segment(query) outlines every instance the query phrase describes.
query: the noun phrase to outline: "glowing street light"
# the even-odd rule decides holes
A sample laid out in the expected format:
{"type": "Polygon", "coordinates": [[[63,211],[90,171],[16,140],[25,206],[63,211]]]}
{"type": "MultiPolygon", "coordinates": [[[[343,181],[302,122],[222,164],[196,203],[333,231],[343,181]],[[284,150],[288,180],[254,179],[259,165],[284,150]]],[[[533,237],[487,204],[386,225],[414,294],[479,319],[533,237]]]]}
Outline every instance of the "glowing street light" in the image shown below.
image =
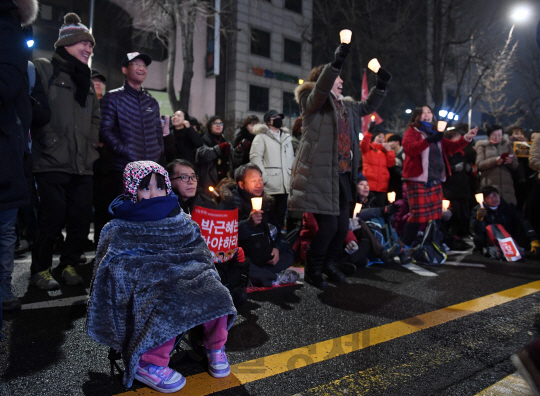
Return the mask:
{"type": "Polygon", "coordinates": [[[411,114],[412,112],[412,110],[410,109],[406,109],[405,112],[407,114],[411,114]]]}
{"type": "Polygon", "coordinates": [[[512,14],[510,15],[511,19],[515,22],[522,22],[526,20],[530,17],[531,13],[531,11],[529,7],[525,5],[521,5],[514,8],[514,9],[512,14]]]}
{"type": "Polygon", "coordinates": [[[29,39],[28,41],[27,39],[27,44],[28,48],[29,48],[33,47],[34,43],[35,43],[33,39],[29,39]]]}
{"type": "Polygon", "coordinates": [[[439,116],[442,117],[446,117],[448,113],[448,111],[444,110],[440,110],[439,112],[439,116]]]}
{"type": "Polygon", "coordinates": [[[457,121],[459,120],[459,116],[457,114],[454,116],[454,120],[457,121]]]}
{"type": "Polygon", "coordinates": [[[453,119],[454,115],[454,114],[453,112],[449,112],[447,115],[448,120],[449,119],[453,119]]]}

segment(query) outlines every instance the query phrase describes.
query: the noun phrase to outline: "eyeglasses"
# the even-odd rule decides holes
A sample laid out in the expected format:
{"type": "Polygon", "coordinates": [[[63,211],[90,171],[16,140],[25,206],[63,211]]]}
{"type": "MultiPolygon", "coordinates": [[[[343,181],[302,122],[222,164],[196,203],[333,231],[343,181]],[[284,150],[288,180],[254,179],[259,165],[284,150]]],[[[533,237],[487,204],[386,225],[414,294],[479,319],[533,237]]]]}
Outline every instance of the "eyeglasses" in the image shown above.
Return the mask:
{"type": "Polygon", "coordinates": [[[225,124],[222,122],[213,122],[212,125],[218,126],[222,126],[225,124]]]}
{"type": "Polygon", "coordinates": [[[144,64],[129,63],[128,66],[130,65],[134,67],[136,69],[142,69],[146,70],[147,68],[148,67],[144,64]]]}
{"type": "Polygon", "coordinates": [[[199,176],[195,175],[191,175],[183,174],[182,175],[170,179],[171,181],[173,180],[180,179],[182,182],[187,183],[188,181],[189,180],[193,182],[197,181],[198,183],[199,179],[199,176]]]}

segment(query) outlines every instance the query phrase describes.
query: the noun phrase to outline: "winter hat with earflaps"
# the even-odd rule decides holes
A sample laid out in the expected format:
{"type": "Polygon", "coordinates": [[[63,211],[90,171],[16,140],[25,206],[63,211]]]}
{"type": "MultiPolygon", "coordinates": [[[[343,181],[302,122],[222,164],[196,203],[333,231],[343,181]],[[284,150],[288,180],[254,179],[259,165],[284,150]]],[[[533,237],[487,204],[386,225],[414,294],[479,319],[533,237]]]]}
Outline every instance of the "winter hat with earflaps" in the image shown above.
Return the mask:
{"type": "Polygon", "coordinates": [[[160,165],[152,161],[138,161],[127,164],[123,174],[124,191],[123,196],[124,200],[128,200],[137,203],[137,192],[139,184],[144,177],[151,173],[156,173],[164,176],[167,188],[167,195],[171,195],[172,191],[171,183],[170,181],[168,172],[160,165]]]}
{"type": "Polygon", "coordinates": [[[95,40],[93,36],[85,25],[81,23],[81,20],[77,14],[73,13],[69,13],[64,16],[64,25],[60,28],[58,41],[54,44],[55,48],[60,47],[68,46],[76,44],[82,41],[87,41],[91,42],[94,47],[95,45],[95,40]]]}

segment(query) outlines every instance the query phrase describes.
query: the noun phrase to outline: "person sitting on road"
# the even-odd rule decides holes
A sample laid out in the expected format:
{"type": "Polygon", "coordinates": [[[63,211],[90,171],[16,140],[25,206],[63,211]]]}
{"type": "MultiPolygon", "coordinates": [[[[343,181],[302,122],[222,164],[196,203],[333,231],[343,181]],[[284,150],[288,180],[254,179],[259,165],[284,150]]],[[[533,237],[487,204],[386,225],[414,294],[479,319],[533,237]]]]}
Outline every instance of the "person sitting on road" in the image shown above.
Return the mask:
{"type": "Polygon", "coordinates": [[[180,206],[185,213],[191,214],[195,205],[206,208],[214,209],[218,208],[214,201],[199,192],[198,187],[199,176],[196,174],[194,165],[189,161],[182,159],[176,159],[169,163],[166,168],[168,173],[169,174],[173,192],[178,196],[178,201],[180,206]]]}
{"type": "Polygon", "coordinates": [[[279,284],[294,283],[298,278],[298,273],[293,270],[286,270],[293,264],[293,255],[286,242],[282,240],[279,225],[274,212],[274,200],[264,192],[264,185],[260,168],[251,162],[240,166],[235,172],[236,187],[231,188],[226,184],[221,190],[222,200],[218,209],[233,209],[237,207],[239,211],[239,245],[243,248],[246,255],[251,260],[250,273],[250,279],[254,285],[268,287],[279,284]],[[262,197],[262,210],[253,210],[251,198],[262,197]]]}
{"type": "Polygon", "coordinates": [[[540,242],[534,228],[530,225],[529,221],[524,218],[514,205],[509,203],[502,199],[497,189],[492,186],[485,186],[479,191],[483,194],[484,200],[483,208],[479,203],[473,208],[470,221],[471,232],[473,232],[474,252],[483,252],[483,248],[487,247],[489,238],[485,227],[495,224],[501,224],[516,242],[518,246],[527,250],[536,255],[540,254],[540,242]]]}
{"type": "Polygon", "coordinates": [[[87,332],[92,339],[121,352],[125,368],[123,382],[126,387],[131,387],[134,378],[160,392],[171,393],[183,388],[186,381],[182,375],[167,366],[177,336],[198,325],[202,325],[204,329],[203,341],[208,359],[208,369],[211,376],[218,378],[228,376],[231,370],[223,348],[236,314],[230,293],[221,283],[209,250],[196,223],[182,211],[172,190],[168,174],[164,168],[152,161],[130,162],[123,171],[124,193],[113,201],[110,208],[114,218],[103,228],[95,261],[94,276],[88,307],[87,332]]]}

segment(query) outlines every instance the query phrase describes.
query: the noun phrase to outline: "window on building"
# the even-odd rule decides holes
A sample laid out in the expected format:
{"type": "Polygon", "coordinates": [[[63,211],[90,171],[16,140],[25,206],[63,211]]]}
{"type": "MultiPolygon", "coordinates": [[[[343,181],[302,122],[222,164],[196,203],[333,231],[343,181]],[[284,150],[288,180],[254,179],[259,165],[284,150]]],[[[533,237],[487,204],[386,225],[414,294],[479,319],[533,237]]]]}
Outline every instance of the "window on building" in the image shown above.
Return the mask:
{"type": "Polygon", "coordinates": [[[284,62],[290,63],[296,65],[301,65],[302,46],[301,43],[296,41],[285,38],[284,41],[284,62]]]}
{"type": "Polygon", "coordinates": [[[255,28],[251,28],[251,53],[257,55],[266,57],[270,57],[270,33],[265,31],[260,30],[255,28]]]}
{"type": "Polygon", "coordinates": [[[294,93],[288,92],[283,92],[283,114],[288,117],[291,117],[293,120],[300,116],[300,111],[298,103],[294,100],[294,93]]]}
{"type": "Polygon", "coordinates": [[[252,111],[266,113],[269,109],[269,88],[262,87],[253,85],[250,85],[249,104],[249,110],[252,111]]]}
{"type": "Polygon", "coordinates": [[[285,0],[285,8],[287,9],[301,14],[302,12],[302,0],[285,0]]]}

